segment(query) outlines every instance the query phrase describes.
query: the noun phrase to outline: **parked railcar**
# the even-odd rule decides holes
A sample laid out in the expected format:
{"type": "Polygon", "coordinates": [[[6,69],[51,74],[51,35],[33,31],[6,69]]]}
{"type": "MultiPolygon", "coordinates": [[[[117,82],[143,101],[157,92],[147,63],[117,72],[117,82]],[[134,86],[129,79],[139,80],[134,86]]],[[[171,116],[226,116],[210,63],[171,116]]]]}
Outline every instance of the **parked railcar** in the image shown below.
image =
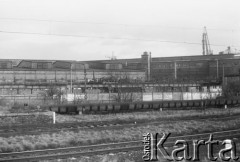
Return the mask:
{"type": "Polygon", "coordinates": [[[181,101],[177,101],[176,104],[176,108],[181,108],[182,106],[182,102],[181,101]]]}
{"type": "Polygon", "coordinates": [[[135,104],[134,103],[130,103],[129,105],[129,109],[130,111],[134,111],[135,109],[135,104]]]}
{"type": "Polygon", "coordinates": [[[124,103],[120,105],[120,111],[128,111],[129,109],[129,104],[125,103],[124,103]]]}
{"type": "Polygon", "coordinates": [[[218,99],[216,102],[217,107],[224,107],[224,106],[226,102],[226,100],[224,99],[218,99]]]}
{"type": "Polygon", "coordinates": [[[80,112],[83,113],[113,113],[124,112],[143,111],[165,109],[184,109],[193,108],[198,109],[211,107],[209,108],[218,108],[225,107],[225,105],[232,107],[234,106],[238,106],[240,103],[240,98],[234,99],[229,99],[219,98],[221,99],[217,99],[195,100],[189,100],[167,101],[140,102],[132,103],[134,102],[128,103],[106,103],[102,104],[98,103],[94,104],[88,104],[88,103],[76,105],[72,104],[61,105],[57,105],[50,107],[50,110],[55,112],[64,114],[65,113],[71,114],[80,112]]]}
{"type": "Polygon", "coordinates": [[[114,104],[114,112],[120,112],[121,106],[120,104],[114,104]]]}
{"type": "Polygon", "coordinates": [[[109,112],[113,112],[114,105],[110,104],[108,104],[107,107],[107,111],[109,112]]]}

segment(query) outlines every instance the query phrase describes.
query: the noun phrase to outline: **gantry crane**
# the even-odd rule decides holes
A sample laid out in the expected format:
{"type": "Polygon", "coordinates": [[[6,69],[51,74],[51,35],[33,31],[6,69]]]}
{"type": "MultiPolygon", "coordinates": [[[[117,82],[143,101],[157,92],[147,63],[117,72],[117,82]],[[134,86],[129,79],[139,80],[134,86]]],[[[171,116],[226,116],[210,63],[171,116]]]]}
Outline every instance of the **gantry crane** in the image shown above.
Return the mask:
{"type": "Polygon", "coordinates": [[[212,55],[213,53],[211,49],[209,41],[207,31],[205,26],[204,29],[202,37],[202,41],[203,55],[212,55]]]}

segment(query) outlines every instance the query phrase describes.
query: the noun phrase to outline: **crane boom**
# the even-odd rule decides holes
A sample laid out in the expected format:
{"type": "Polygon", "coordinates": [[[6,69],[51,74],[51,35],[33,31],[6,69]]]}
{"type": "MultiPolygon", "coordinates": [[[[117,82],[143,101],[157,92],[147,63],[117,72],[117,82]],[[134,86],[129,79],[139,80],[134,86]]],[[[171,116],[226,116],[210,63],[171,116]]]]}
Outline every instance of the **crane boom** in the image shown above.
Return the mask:
{"type": "Polygon", "coordinates": [[[203,55],[212,55],[213,54],[210,46],[210,42],[209,41],[207,31],[205,26],[204,29],[202,37],[202,41],[203,55]]]}

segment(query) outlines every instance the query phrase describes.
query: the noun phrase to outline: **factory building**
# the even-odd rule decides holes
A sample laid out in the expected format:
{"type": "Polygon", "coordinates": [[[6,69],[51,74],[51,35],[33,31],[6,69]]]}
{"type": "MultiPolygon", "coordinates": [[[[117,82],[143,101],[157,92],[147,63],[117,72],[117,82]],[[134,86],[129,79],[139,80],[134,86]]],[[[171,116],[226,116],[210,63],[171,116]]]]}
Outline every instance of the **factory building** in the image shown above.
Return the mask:
{"type": "Polygon", "coordinates": [[[145,80],[156,82],[177,82],[175,81],[182,82],[208,82],[215,81],[221,82],[224,74],[231,74],[231,75],[240,73],[240,58],[238,55],[230,54],[206,55],[185,56],[169,57],[151,57],[151,52],[144,52],[141,56],[141,58],[129,59],[108,60],[100,61],[92,61],[86,63],[92,64],[111,63],[120,64],[119,69],[129,69],[134,70],[139,69],[145,71],[145,80]]]}
{"type": "Polygon", "coordinates": [[[10,94],[33,94],[39,90],[49,88],[47,87],[53,85],[69,89],[82,87],[90,82],[95,82],[101,80],[115,78],[114,83],[122,79],[126,79],[132,83],[140,82],[175,83],[191,83],[189,84],[195,83],[199,84],[204,83],[215,83],[220,85],[225,75],[240,75],[240,58],[238,55],[230,54],[206,55],[187,56],[169,57],[151,57],[151,52],[144,52],[139,58],[129,59],[121,59],[86,61],[64,60],[66,61],[58,60],[18,60],[4,59],[0,60],[0,87],[2,95],[10,94]]]}

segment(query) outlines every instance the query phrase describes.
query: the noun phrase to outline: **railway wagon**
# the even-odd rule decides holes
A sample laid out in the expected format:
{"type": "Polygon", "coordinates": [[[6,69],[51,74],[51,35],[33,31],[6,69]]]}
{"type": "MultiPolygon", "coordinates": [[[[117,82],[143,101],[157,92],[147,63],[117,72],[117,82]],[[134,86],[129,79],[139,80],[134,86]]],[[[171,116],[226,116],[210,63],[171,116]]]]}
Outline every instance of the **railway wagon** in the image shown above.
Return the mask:
{"type": "Polygon", "coordinates": [[[187,109],[214,108],[218,108],[225,107],[226,104],[228,107],[239,106],[240,104],[240,98],[236,98],[238,99],[216,99],[194,100],[186,100],[164,101],[152,101],[142,102],[120,103],[91,103],[79,104],[75,105],[73,104],[57,105],[50,107],[50,110],[58,113],[65,114],[71,114],[75,113],[78,114],[79,112],[87,114],[90,113],[114,113],[123,112],[144,111],[154,110],[165,109],[187,109]]]}
{"type": "Polygon", "coordinates": [[[51,106],[49,109],[52,111],[57,112],[55,113],[66,114],[79,113],[79,111],[77,107],[78,107],[77,105],[69,104],[62,104],[64,105],[59,105],[51,106]]]}

